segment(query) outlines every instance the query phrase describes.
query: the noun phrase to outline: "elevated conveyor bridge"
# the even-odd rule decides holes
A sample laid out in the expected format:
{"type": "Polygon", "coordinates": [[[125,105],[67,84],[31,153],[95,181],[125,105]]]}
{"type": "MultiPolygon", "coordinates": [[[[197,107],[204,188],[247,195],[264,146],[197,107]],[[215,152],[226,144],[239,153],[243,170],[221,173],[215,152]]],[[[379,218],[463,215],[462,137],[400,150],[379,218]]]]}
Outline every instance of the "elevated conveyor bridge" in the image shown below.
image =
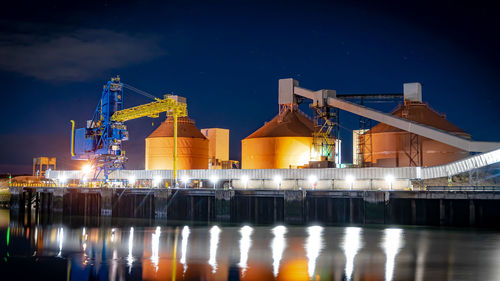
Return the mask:
{"type": "MultiPolygon", "coordinates": [[[[398,117],[361,105],[356,104],[336,97],[335,91],[331,90],[322,90],[314,91],[299,87],[298,81],[290,78],[279,80],[279,101],[280,105],[296,103],[298,98],[304,98],[312,100],[313,104],[317,104],[321,106],[324,104],[336,108],[392,126],[411,133],[444,143],[461,149],[470,152],[488,152],[500,148],[500,142],[492,142],[476,141],[468,139],[431,127],[398,117]]],[[[422,97],[412,97],[417,99],[422,97]]]]}

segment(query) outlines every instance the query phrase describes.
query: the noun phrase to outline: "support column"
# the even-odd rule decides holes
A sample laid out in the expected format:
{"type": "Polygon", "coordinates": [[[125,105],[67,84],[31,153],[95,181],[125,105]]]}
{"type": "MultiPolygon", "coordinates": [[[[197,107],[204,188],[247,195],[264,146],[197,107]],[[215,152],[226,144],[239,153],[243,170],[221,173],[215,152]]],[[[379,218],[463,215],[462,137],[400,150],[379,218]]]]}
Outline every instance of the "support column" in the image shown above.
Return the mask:
{"type": "Polygon", "coordinates": [[[387,192],[387,199],[386,196],[386,192],[378,191],[367,191],[363,193],[364,207],[364,222],[371,224],[373,223],[382,224],[385,222],[385,206],[388,200],[389,196],[387,192]]]}
{"type": "Polygon", "coordinates": [[[417,218],[416,207],[416,203],[415,199],[411,199],[411,223],[412,225],[416,225],[417,223],[417,218]]]}
{"type": "Polygon", "coordinates": [[[104,188],[102,189],[101,190],[101,208],[100,212],[101,216],[112,216],[112,207],[113,191],[112,189],[104,188]]]}
{"type": "Polygon", "coordinates": [[[352,197],[351,197],[352,195],[350,194],[350,198],[348,199],[349,203],[349,223],[354,223],[354,206],[352,197]]]}
{"type": "Polygon", "coordinates": [[[305,192],[297,190],[284,190],[284,215],[283,213],[285,223],[290,224],[302,224],[304,221],[304,214],[303,210],[304,206],[305,192]]]}
{"type": "Polygon", "coordinates": [[[54,188],[52,192],[53,198],[51,207],[53,211],[53,223],[57,224],[62,223],[64,208],[64,195],[66,192],[66,188],[62,187],[58,187],[60,188],[54,188]]]}
{"type": "Polygon", "coordinates": [[[171,189],[159,189],[154,191],[154,201],[155,215],[155,219],[166,219],[167,217],[168,212],[167,211],[169,200],[171,193],[171,189]]]}
{"type": "Polygon", "coordinates": [[[474,226],[476,224],[475,219],[476,218],[475,211],[475,205],[474,200],[470,199],[469,200],[469,226],[474,226]]]}
{"type": "Polygon", "coordinates": [[[18,187],[11,187],[13,186],[9,187],[9,191],[11,195],[10,198],[10,220],[13,221],[19,221],[19,220],[24,214],[24,210],[23,203],[24,205],[22,188],[18,187]]]}
{"type": "Polygon", "coordinates": [[[440,224],[441,226],[446,224],[446,207],[444,202],[441,198],[439,201],[439,212],[440,224]]]}
{"type": "Polygon", "coordinates": [[[27,225],[31,225],[32,216],[31,218],[32,212],[32,191],[30,190],[26,192],[26,207],[27,221],[27,225]]]}
{"type": "Polygon", "coordinates": [[[216,221],[225,222],[230,222],[231,218],[231,201],[234,196],[234,191],[232,190],[216,190],[215,193],[215,217],[216,221]]]}
{"type": "Polygon", "coordinates": [[[53,202],[53,211],[56,213],[63,213],[63,208],[64,204],[63,203],[63,199],[66,189],[64,188],[55,188],[53,191],[53,197],[54,195],[53,202]]]}

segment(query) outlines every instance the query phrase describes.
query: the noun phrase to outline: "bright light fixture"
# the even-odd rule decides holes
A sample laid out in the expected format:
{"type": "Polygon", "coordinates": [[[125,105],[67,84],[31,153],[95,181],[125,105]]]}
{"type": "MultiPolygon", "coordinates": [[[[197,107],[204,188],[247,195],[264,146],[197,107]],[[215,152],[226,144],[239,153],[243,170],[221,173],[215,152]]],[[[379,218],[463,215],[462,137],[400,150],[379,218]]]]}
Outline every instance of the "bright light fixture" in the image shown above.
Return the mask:
{"type": "Polygon", "coordinates": [[[246,175],[242,175],[241,179],[240,180],[242,184],[243,184],[246,189],[248,184],[249,179],[250,178],[246,175]]]}
{"type": "Polygon", "coordinates": [[[155,176],[153,179],[153,185],[156,187],[159,185],[162,179],[160,176],[155,176]]]}
{"type": "Polygon", "coordinates": [[[385,177],[385,181],[388,183],[392,183],[394,180],[394,176],[390,175],[388,175],[385,177]]]}
{"type": "Polygon", "coordinates": [[[388,175],[385,177],[385,181],[390,185],[390,190],[392,190],[392,185],[394,180],[394,176],[390,175],[388,175]]]}
{"type": "Polygon", "coordinates": [[[65,183],[67,179],[66,176],[62,175],[58,177],[58,181],[62,184],[64,184],[65,183]]]}
{"type": "Polygon", "coordinates": [[[310,184],[315,185],[318,181],[318,180],[317,176],[313,175],[310,175],[308,179],[310,184]]]}
{"type": "Polygon", "coordinates": [[[346,176],[345,180],[349,183],[351,184],[355,181],[355,177],[351,175],[347,175],[349,176],[346,176]]]}
{"type": "Polygon", "coordinates": [[[279,175],[275,175],[273,179],[274,183],[278,185],[280,185],[282,181],[282,177],[279,175]]]}
{"type": "Polygon", "coordinates": [[[85,164],[82,168],[83,175],[84,174],[89,174],[92,170],[92,166],[89,164],[85,164]]]}
{"type": "Polygon", "coordinates": [[[188,183],[190,179],[189,178],[187,175],[183,175],[181,179],[182,182],[186,184],[187,183],[188,183]]]}
{"type": "Polygon", "coordinates": [[[215,175],[213,175],[210,177],[210,181],[215,184],[217,183],[218,179],[219,178],[215,175]]]}
{"type": "Polygon", "coordinates": [[[133,175],[131,175],[128,180],[130,185],[133,185],[131,186],[135,185],[136,179],[137,178],[133,175]]]}
{"type": "Polygon", "coordinates": [[[349,184],[349,187],[352,191],[353,187],[353,184],[355,180],[355,177],[351,175],[347,175],[345,179],[348,184],[349,184]]]}
{"type": "Polygon", "coordinates": [[[250,178],[246,175],[243,175],[241,178],[241,182],[246,185],[248,183],[249,179],[250,178]]]}

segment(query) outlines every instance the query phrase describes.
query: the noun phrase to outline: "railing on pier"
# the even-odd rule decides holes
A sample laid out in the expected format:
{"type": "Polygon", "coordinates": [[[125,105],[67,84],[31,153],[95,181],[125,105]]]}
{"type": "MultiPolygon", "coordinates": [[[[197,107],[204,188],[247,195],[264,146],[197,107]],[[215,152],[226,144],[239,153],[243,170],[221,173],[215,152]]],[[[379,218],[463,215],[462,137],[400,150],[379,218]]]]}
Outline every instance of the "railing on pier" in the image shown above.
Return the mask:
{"type": "Polygon", "coordinates": [[[426,189],[428,191],[440,191],[438,192],[447,191],[453,192],[456,191],[500,191],[500,186],[427,186],[426,189]]]}

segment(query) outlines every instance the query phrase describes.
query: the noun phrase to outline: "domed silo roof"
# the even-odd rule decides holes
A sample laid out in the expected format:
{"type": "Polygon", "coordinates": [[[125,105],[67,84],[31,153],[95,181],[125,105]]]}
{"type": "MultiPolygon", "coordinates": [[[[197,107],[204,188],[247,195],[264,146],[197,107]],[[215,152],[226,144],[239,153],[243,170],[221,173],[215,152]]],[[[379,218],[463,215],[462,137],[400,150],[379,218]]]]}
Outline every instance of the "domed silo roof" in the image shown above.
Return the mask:
{"type": "MultiPolygon", "coordinates": [[[[178,118],[177,135],[178,170],[191,169],[208,169],[208,150],[209,142],[195,125],[194,121],[186,117],[178,118]]],[[[173,140],[174,130],[173,117],[169,117],[146,138],[146,143],[145,164],[146,170],[169,170],[173,169],[173,140]]]]}
{"type": "Polygon", "coordinates": [[[310,157],[313,139],[312,134],[314,130],[314,124],[312,120],[299,110],[291,110],[283,113],[283,116],[276,116],[242,141],[242,169],[267,169],[294,168],[308,164],[310,157]]]}
{"type": "MultiPolygon", "coordinates": [[[[413,144],[410,148],[411,133],[383,123],[379,123],[366,133],[359,137],[362,139],[361,143],[370,144],[371,148],[365,148],[363,152],[363,158],[365,162],[369,162],[372,166],[383,167],[401,167],[413,165],[410,161],[410,154],[412,154],[413,160],[421,166],[433,166],[445,164],[451,162],[467,157],[469,153],[452,146],[420,136],[412,140],[413,144]],[[419,153],[416,153],[417,146],[419,153]]],[[[406,104],[398,106],[391,114],[398,117],[441,130],[466,138],[471,136],[457,126],[446,119],[446,116],[437,112],[424,103],[416,102],[407,102],[406,104]]]]}
{"type": "MultiPolygon", "coordinates": [[[[424,103],[410,103],[406,105],[401,105],[396,108],[391,114],[391,115],[410,120],[415,122],[421,124],[436,128],[444,131],[470,136],[457,126],[452,123],[446,119],[446,116],[437,112],[424,103]]],[[[371,129],[371,133],[390,132],[402,132],[403,130],[391,126],[384,123],[379,123],[371,129]]]]}

